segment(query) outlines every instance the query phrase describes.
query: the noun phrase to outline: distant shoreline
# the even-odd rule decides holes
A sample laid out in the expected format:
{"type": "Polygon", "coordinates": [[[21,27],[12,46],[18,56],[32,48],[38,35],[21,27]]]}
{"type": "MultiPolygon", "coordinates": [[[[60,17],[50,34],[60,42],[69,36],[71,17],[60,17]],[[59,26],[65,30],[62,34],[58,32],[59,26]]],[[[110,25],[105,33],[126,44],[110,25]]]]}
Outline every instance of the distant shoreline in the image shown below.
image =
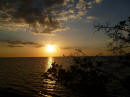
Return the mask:
{"type": "MultiPolygon", "coordinates": [[[[51,58],[57,58],[70,57],[125,57],[125,55],[120,56],[116,56],[113,55],[109,56],[55,56],[51,58]]],[[[48,57],[0,57],[1,58],[50,58],[48,57]]]]}

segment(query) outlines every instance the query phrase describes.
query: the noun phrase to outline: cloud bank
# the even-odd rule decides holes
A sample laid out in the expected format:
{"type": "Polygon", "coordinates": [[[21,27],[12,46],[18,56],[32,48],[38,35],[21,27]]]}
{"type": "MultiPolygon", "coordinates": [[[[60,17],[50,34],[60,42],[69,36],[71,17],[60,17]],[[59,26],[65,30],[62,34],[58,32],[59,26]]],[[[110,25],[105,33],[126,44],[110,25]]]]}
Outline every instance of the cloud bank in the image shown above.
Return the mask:
{"type": "Polygon", "coordinates": [[[87,14],[87,8],[88,8],[94,4],[100,3],[102,1],[100,0],[0,0],[0,27],[7,26],[11,29],[12,28],[18,28],[22,26],[25,29],[27,29],[31,31],[31,32],[40,33],[48,33],[48,34],[56,31],[60,31],[65,28],[61,23],[61,21],[66,21],[69,19],[76,19],[81,17],[87,14]]]}
{"type": "Polygon", "coordinates": [[[0,43],[4,44],[8,47],[21,47],[30,46],[38,48],[43,46],[43,45],[33,42],[24,41],[16,40],[0,40],[0,43]]]}

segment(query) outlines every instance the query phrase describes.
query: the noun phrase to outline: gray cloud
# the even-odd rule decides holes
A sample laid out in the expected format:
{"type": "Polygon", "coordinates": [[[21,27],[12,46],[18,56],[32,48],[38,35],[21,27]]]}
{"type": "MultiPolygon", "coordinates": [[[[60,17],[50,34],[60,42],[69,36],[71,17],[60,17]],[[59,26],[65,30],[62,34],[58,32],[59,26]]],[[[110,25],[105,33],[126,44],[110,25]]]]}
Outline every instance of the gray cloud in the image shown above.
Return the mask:
{"type": "Polygon", "coordinates": [[[2,43],[6,45],[8,47],[21,47],[30,46],[38,48],[43,46],[43,45],[33,42],[24,41],[14,40],[0,40],[0,43],[2,43]]]}
{"type": "Polygon", "coordinates": [[[90,22],[97,19],[96,17],[92,16],[87,16],[86,18],[87,22],[90,22]]]}
{"type": "Polygon", "coordinates": [[[70,49],[74,50],[76,48],[74,47],[63,47],[60,49],[66,50],[70,50],[70,49]]]}
{"type": "Polygon", "coordinates": [[[87,20],[92,20],[96,18],[93,16],[87,16],[87,18],[86,16],[87,20]]]}
{"type": "Polygon", "coordinates": [[[0,0],[0,26],[5,26],[9,25],[8,27],[12,28],[14,29],[18,27],[24,26],[26,30],[28,27],[31,32],[40,33],[51,33],[55,31],[60,31],[65,27],[59,22],[69,19],[75,19],[81,17],[87,13],[87,9],[88,5],[87,5],[90,1],[93,2],[92,4],[100,3],[101,0],[89,0],[89,2],[86,0],[0,0]],[[15,28],[12,26],[16,26],[15,28]]]}

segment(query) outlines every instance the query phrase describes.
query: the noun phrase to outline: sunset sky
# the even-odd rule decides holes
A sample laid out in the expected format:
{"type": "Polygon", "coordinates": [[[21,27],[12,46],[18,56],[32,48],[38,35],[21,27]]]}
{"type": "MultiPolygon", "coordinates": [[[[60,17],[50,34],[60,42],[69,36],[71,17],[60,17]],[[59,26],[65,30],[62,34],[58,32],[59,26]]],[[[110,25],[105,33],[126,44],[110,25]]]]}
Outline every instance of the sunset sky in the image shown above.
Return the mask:
{"type": "Polygon", "coordinates": [[[107,22],[111,24],[113,24],[117,23],[121,20],[123,20],[130,16],[130,0],[0,0],[0,57],[37,57],[52,56],[56,56],[69,55],[75,52],[75,49],[82,49],[87,55],[91,56],[96,55],[100,53],[108,54],[107,51],[106,44],[108,43],[109,39],[103,32],[96,32],[96,29],[94,28],[94,24],[107,22]],[[51,53],[46,51],[46,45],[49,45],[47,44],[55,45],[55,51],[51,53]]]}

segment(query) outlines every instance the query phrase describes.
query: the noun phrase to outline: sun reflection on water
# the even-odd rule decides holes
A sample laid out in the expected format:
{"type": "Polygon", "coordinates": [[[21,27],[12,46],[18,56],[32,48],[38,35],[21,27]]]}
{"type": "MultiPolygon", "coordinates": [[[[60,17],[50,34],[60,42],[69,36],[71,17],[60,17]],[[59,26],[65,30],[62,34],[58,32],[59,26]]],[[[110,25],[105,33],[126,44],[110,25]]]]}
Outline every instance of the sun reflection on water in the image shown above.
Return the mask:
{"type": "MultiPolygon", "coordinates": [[[[55,94],[56,82],[55,80],[51,80],[48,76],[48,78],[44,78],[42,81],[43,84],[41,85],[43,85],[42,88],[42,89],[39,94],[43,96],[44,97],[53,97],[54,93],[53,95],[54,92],[55,94]]],[[[47,70],[46,71],[53,66],[51,65],[54,61],[53,57],[48,57],[47,63],[46,67],[47,65],[47,70]]],[[[51,77],[51,76],[50,75],[50,77],[51,77]]]]}
{"type": "MultiPolygon", "coordinates": [[[[57,82],[57,81],[54,77],[53,79],[53,75],[51,73],[47,72],[45,73],[48,75],[43,76],[42,83],[41,87],[43,88],[39,91],[39,93],[40,97],[69,97],[67,96],[66,95],[67,91],[68,92],[64,86],[57,82]]],[[[48,57],[46,65],[47,69],[46,67],[47,70],[46,71],[53,66],[51,65],[54,61],[54,58],[52,57],[48,57]]]]}
{"type": "Polygon", "coordinates": [[[48,70],[51,66],[51,65],[54,61],[53,57],[48,57],[48,62],[47,66],[48,64],[48,70]]]}

